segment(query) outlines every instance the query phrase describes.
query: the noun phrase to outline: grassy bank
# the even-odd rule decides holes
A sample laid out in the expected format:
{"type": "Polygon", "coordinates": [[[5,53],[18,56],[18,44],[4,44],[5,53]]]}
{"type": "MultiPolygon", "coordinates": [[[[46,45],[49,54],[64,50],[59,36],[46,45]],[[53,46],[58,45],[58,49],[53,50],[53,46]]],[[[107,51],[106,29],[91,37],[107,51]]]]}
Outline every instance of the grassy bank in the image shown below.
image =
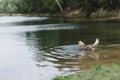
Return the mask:
{"type": "Polygon", "coordinates": [[[70,75],[66,76],[58,76],[53,79],[54,80],[120,80],[120,70],[119,66],[120,68],[120,63],[115,63],[111,65],[107,67],[106,67],[102,65],[96,65],[95,67],[88,71],[83,72],[70,75]]]}

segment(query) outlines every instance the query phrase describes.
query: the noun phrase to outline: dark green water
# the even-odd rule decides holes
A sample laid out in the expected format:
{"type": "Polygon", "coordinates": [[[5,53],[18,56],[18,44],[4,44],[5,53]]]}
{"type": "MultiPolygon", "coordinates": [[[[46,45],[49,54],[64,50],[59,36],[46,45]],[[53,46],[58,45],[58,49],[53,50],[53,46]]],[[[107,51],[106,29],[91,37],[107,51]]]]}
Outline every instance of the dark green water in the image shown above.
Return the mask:
{"type": "Polygon", "coordinates": [[[14,17],[5,16],[4,17],[0,17],[1,22],[0,23],[0,80],[50,80],[57,75],[73,73],[82,71],[83,70],[89,69],[93,66],[98,63],[103,63],[101,64],[108,65],[109,63],[118,62],[120,59],[120,21],[76,21],[71,21],[61,18],[52,19],[44,17],[23,17],[25,16],[20,17],[12,16],[14,17]],[[85,42],[87,44],[91,44],[96,40],[94,39],[99,38],[100,42],[100,43],[97,48],[97,53],[96,51],[94,55],[86,56],[85,57],[80,59],[77,55],[83,53],[80,51],[80,47],[77,44],[78,41],[81,40],[85,42]],[[99,60],[96,60],[96,55],[99,55],[99,60]]]}

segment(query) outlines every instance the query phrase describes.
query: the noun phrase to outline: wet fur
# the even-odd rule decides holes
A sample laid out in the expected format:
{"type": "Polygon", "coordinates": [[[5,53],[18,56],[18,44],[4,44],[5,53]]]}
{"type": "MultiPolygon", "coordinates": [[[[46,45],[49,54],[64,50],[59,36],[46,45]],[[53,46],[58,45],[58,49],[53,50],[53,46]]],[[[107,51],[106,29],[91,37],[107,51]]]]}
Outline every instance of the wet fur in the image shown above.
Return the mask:
{"type": "Polygon", "coordinates": [[[98,37],[92,45],[86,45],[83,41],[79,40],[81,41],[78,41],[78,45],[82,48],[81,49],[89,51],[95,51],[96,50],[95,47],[96,46],[100,43],[99,42],[98,37]]]}

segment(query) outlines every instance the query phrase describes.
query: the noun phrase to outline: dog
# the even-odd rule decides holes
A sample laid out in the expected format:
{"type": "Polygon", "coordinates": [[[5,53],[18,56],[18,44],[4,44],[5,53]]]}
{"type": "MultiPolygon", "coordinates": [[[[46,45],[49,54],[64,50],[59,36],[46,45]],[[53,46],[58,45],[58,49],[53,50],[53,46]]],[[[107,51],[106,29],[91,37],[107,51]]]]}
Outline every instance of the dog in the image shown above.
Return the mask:
{"type": "Polygon", "coordinates": [[[98,37],[92,45],[86,45],[84,42],[80,41],[82,40],[78,41],[78,45],[82,48],[81,49],[89,52],[90,51],[95,51],[97,49],[95,47],[99,44],[99,40],[98,37]]]}

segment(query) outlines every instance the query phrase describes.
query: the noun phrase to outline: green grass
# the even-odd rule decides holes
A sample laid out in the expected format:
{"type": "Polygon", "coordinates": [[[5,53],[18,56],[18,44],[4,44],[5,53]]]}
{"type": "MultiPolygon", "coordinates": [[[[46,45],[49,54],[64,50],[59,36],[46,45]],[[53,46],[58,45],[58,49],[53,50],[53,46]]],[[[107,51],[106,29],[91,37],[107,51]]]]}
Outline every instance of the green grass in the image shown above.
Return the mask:
{"type": "Polygon", "coordinates": [[[66,76],[58,76],[53,79],[54,80],[120,80],[120,63],[116,63],[112,64],[110,66],[106,67],[102,65],[99,64],[95,66],[95,67],[88,71],[74,74],[66,76]]]}

